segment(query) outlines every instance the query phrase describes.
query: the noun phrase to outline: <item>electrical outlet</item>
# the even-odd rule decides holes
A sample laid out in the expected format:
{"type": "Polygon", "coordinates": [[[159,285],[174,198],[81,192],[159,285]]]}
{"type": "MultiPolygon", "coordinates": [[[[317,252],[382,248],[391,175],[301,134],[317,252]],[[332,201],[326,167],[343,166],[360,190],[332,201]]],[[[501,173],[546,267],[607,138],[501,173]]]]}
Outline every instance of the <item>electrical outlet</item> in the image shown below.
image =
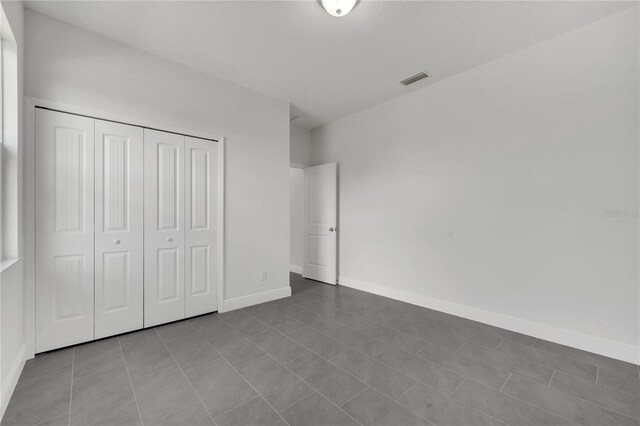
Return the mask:
{"type": "Polygon", "coordinates": [[[267,279],[267,272],[265,271],[261,271],[259,277],[260,281],[266,281],[267,279]]]}

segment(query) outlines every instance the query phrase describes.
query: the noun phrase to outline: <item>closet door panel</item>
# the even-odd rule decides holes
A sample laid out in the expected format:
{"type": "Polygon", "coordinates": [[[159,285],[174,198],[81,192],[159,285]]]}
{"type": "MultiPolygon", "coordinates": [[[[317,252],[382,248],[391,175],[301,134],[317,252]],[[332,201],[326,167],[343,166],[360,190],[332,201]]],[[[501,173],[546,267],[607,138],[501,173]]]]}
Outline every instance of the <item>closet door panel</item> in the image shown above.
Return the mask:
{"type": "Polygon", "coordinates": [[[211,141],[189,137],[185,137],[185,221],[185,266],[186,270],[185,279],[186,315],[193,316],[218,310],[217,289],[218,267],[217,263],[218,237],[218,207],[217,203],[218,195],[218,143],[211,141]]]}
{"type": "Polygon", "coordinates": [[[184,136],[152,130],[144,129],[144,162],[145,166],[144,189],[145,226],[144,247],[144,326],[146,327],[185,318],[184,279],[185,250],[184,241],[184,136]]]}
{"type": "Polygon", "coordinates": [[[35,143],[36,161],[35,185],[36,257],[36,353],[94,339],[94,207],[94,119],[41,109],[36,109],[35,143]]]}
{"type": "Polygon", "coordinates": [[[143,327],[143,152],[143,130],[138,127],[105,121],[95,120],[95,127],[95,282],[95,338],[101,338],[129,331],[143,327]]]}

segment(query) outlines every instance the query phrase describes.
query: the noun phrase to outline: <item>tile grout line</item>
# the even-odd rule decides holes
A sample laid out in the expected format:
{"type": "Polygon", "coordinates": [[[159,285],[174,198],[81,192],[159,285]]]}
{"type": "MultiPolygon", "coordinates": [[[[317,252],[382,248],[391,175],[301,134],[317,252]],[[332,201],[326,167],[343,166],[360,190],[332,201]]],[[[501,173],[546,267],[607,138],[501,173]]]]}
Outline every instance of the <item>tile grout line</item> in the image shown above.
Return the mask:
{"type": "Polygon", "coordinates": [[[129,381],[129,382],[134,399],[135,404],[137,409],[141,425],[145,425],[144,424],[141,413],[138,403],[134,388],[132,382],[131,377],[124,354],[120,339],[120,336],[117,336],[118,342],[118,346],[119,346],[125,368],[129,381]]]}
{"type": "Polygon", "coordinates": [[[547,385],[547,387],[550,387],[551,385],[551,383],[555,374],[556,370],[557,369],[553,369],[552,374],[547,385]]]}
{"type": "MultiPolygon", "coordinates": [[[[202,399],[193,386],[184,372],[182,368],[175,358],[173,354],[169,349],[166,343],[160,334],[154,326],[154,330],[168,352],[179,369],[182,375],[202,405],[212,421],[215,426],[216,423],[213,417],[207,408],[202,399]]],[[[179,408],[172,413],[169,413],[169,415],[184,409],[189,406],[179,408]]],[[[158,418],[153,421],[159,420],[158,418]]]]}
{"type": "Polygon", "coordinates": [[[449,397],[453,397],[452,396],[455,392],[467,379],[464,375],[463,377],[462,375],[463,379],[448,395],[449,397]]]}
{"type": "MultiPolygon", "coordinates": [[[[262,398],[287,425],[289,424],[280,414],[262,395],[252,384],[248,382],[232,364],[221,354],[217,350],[209,341],[196,330],[196,333],[205,339],[205,340],[212,348],[239,376],[246,384],[252,388],[256,395],[262,398]]],[[[236,329],[221,318],[219,319],[231,327],[238,332],[244,337],[247,338],[244,334],[241,333],[236,329]]],[[[243,403],[227,411],[240,407],[243,403]]],[[[263,356],[258,357],[262,358],[263,356]]]]}
{"type": "Polygon", "coordinates": [[[509,375],[505,381],[502,385],[499,390],[499,392],[502,392],[503,389],[507,383],[513,375],[513,373],[509,373],[509,375]]]}
{"type": "MultiPolygon", "coordinates": [[[[278,364],[285,368],[286,370],[291,372],[294,375],[300,380],[304,383],[308,385],[309,387],[320,395],[341,411],[351,418],[359,424],[362,424],[354,418],[348,413],[345,411],[339,406],[329,399],[321,392],[305,380],[290,369],[285,365],[286,364],[281,363],[268,353],[266,352],[264,353],[268,356],[278,364]]],[[[297,401],[295,402],[298,402],[303,399],[312,394],[310,393],[301,398],[297,401]]],[[[280,414],[279,411],[276,410],[277,413],[280,414]]],[[[239,330],[236,329],[236,330],[242,334],[239,330]]],[[[238,374],[242,375],[238,371],[238,374]]],[[[275,410],[276,409],[272,406],[273,409],[275,410]]],[[[259,392],[257,393],[260,395],[261,395],[259,392]]],[[[230,325],[231,324],[228,324],[232,327],[234,327],[230,325]]],[[[268,403],[268,401],[264,400],[268,403]]]]}
{"type": "Polygon", "coordinates": [[[74,345],[72,355],[71,380],[71,385],[69,401],[69,402],[68,425],[71,426],[71,414],[73,395],[74,374],[75,362],[75,354],[76,348],[74,345]]]}
{"type": "Polygon", "coordinates": [[[403,396],[416,386],[419,382],[415,381],[414,382],[408,389],[407,389],[401,394],[396,398],[393,400],[397,402],[402,396],[403,396]]]}
{"type": "Polygon", "coordinates": [[[376,389],[367,384],[366,385],[363,389],[359,391],[343,403],[341,407],[339,408],[341,408],[350,402],[354,399],[359,395],[365,391],[370,388],[378,392],[376,389]]]}

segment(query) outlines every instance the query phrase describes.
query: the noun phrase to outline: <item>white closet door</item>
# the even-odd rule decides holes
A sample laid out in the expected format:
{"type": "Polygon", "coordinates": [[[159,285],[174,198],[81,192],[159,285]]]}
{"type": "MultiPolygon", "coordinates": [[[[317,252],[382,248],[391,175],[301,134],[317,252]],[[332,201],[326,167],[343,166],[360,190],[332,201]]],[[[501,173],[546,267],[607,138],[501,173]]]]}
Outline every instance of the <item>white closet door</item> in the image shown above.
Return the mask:
{"type": "Polygon", "coordinates": [[[122,333],[143,327],[143,146],[143,132],[141,128],[107,121],[95,120],[95,127],[95,332],[96,339],[122,333]]]}
{"type": "Polygon", "coordinates": [[[216,142],[189,137],[185,137],[185,222],[185,302],[186,316],[193,316],[215,311],[217,310],[217,281],[218,267],[217,263],[218,237],[218,207],[217,203],[218,185],[218,146],[216,142]]]}
{"type": "Polygon", "coordinates": [[[144,133],[144,194],[145,224],[144,247],[144,325],[146,327],[185,318],[184,260],[184,136],[146,129],[144,133]]]}
{"type": "Polygon", "coordinates": [[[40,109],[36,109],[35,149],[36,157],[35,187],[36,251],[36,353],[94,339],[94,119],[40,109]]]}

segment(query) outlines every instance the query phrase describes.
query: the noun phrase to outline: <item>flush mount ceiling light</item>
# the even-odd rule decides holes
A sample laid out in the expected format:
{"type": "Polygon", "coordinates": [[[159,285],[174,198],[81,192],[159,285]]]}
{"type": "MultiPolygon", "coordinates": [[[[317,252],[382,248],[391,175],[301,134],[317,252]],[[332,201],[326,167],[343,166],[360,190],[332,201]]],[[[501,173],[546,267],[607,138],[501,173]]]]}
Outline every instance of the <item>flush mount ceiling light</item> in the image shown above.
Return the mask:
{"type": "Polygon", "coordinates": [[[335,17],[341,17],[347,15],[355,6],[358,2],[358,0],[319,0],[324,9],[331,15],[335,17]]]}

